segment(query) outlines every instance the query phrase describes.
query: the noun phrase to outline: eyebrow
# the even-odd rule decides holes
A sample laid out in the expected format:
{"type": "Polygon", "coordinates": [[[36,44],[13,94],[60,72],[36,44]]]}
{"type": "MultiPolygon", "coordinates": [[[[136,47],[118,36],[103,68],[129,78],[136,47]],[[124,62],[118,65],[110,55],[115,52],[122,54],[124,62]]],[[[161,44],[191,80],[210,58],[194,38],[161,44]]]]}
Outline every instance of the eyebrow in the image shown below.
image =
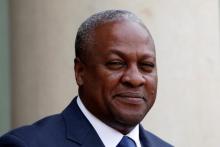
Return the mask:
{"type": "MultiPolygon", "coordinates": [[[[110,54],[110,53],[118,55],[123,57],[124,55],[125,57],[125,54],[119,50],[118,50],[114,48],[113,48],[107,53],[105,54],[110,54]]],[[[145,59],[151,59],[156,60],[156,56],[152,55],[155,53],[153,52],[151,53],[145,54],[140,58],[145,59]]]]}

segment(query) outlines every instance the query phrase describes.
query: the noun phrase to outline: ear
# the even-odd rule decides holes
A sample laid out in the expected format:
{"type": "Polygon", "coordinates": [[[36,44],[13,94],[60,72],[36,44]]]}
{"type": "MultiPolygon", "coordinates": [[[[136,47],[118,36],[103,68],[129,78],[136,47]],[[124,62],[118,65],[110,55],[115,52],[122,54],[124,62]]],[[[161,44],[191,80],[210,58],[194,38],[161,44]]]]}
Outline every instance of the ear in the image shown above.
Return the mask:
{"type": "Polygon", "coordinates": [[[75,66],[74,64],[75,75],[76,81],[78,86],[82,86],[83,84],[84,69],[85,69],[84,65],[78,57],[77,56],[74,60],[75,66]]]}

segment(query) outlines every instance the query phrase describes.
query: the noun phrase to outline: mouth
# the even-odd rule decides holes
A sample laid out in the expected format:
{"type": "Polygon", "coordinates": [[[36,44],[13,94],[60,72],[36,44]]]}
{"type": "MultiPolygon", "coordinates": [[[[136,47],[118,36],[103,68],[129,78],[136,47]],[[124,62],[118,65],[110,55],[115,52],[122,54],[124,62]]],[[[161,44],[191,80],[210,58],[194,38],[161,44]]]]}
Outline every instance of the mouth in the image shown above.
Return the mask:
{"type": "Polygon", "coordinates": [[[144,102],[145,100],[146,102],[146,99],[143,94],[131,92],[122,92],[124,93],[119,93],[114,96],[114,98],[115,98],[120,101],[131,104],[140,104],[144,102]]]}

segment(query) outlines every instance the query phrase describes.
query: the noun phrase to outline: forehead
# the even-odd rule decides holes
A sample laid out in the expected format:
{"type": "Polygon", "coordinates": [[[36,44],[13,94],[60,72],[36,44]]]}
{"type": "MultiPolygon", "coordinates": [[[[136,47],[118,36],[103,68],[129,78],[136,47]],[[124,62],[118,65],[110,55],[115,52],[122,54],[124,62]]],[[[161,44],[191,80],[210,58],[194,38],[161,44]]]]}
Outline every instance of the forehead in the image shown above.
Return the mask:
{"type": "Polygon", "coordinates": [[[151,37],[148,31],[143,26],[136,22],[134,22],[127,20],[121,20],[119,21],[107,22],[107,23],[100,25],[96,27],[94,32],[96,37],[100,36],[101,35],[108,35],[107,38],[110,35],[115,36],[121,36],[126,37],[126,36],[130,37],[135,35],[139,37],[142,37],[147,39],[151,37]]]}
{"type": "Polygon", "coordinates": [[[95,46],[93,47],[93,51],[103,52],[104,51],[109,50],[109,48],[118,48],[125,49],[126,53],[130,50],[126,50],[126,49],[139,50],[149,52],[155,52],[153,39],[146,28],[135,22],[124,20],[125,21],[120,21],[110,22],[97,27],[95,30],[94,34],[94,38],[93,38],[95,46]]]}

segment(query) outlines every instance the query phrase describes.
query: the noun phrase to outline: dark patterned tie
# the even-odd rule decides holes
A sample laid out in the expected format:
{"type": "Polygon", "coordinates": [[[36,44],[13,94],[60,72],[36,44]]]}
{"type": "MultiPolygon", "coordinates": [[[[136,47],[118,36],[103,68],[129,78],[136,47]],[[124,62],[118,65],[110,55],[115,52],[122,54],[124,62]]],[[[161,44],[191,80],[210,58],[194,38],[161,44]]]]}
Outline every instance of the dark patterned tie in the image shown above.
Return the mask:
{"type": "Polygon", "coordinates": [[[136,147],[136,145],[134,141],[130,138],[126,136],[124,136],[116,147],[136,147]]]}

